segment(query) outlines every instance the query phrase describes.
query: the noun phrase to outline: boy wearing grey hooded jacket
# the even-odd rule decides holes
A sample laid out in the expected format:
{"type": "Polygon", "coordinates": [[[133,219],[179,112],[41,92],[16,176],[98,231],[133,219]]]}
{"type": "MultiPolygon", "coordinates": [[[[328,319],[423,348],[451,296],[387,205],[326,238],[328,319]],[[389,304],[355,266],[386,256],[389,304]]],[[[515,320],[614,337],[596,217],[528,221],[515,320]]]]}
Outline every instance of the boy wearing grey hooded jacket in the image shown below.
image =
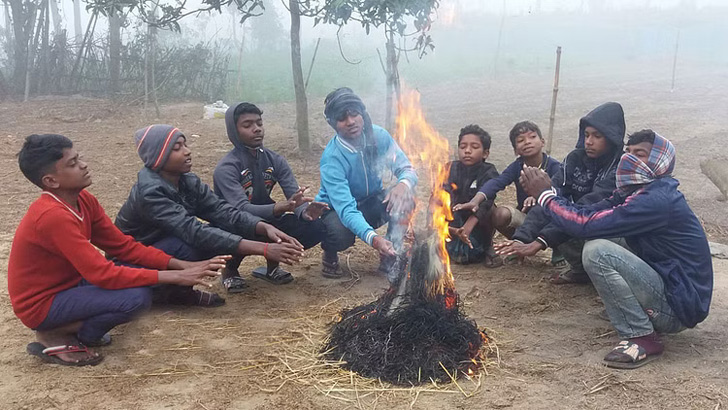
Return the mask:
{"type": "MultiPolygon", "coordinates": [[[[324,229],[319,217],[328,207],[327,203],[313,202],[313,198],[303,196],[308,188],[299,186],[287,161],[280,155],[264,147],[263,142],[265,134],[262,118],[262,111],[254,104],[243,102],[232,106],[227,110],[225,119],[227,135],[234,148],[219,161],[213,173],[214,193],[236,208],[254,215],[298,240],[307,250],[322,241],[324,229]],[[271,193],[276,184],[280,185],[286,200],[277,202],[271,198],[271,193]]],[[[267,267],[259,267],[253,271],[253,276],[278,284],[288,283],[293,280],[291,274],[282,269],[277,262],[269,260],[267,267]]],[[[238,257],[231,260],[223,272],[223,282],[228,292],[234,293],[239,290],[238,282],[242,282],[237,270],[243,257],[238,257]]]]}

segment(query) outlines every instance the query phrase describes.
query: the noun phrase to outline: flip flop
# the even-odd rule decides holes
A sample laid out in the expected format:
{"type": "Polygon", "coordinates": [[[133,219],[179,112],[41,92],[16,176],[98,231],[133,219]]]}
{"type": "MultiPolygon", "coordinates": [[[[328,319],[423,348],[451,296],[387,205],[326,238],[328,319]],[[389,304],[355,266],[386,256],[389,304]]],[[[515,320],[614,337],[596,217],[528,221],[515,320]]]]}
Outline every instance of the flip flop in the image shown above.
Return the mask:
{"type": "Polygon", "coordinates": [[[86,346],[82,345],[62,345],[50,347],[46,347],[42,344],[38,342],[32,342],[27,345],[26,349],[29,354],[41,358],[44,362],[62,365],[65,366],[93,366],[98,364],[102,361],[104,357],[98,353],[97,356],[91,356],[87,359],[74,362],[62,360],[56,355],[67,353],[85,352],[90,354],[90,352],[86,346]]]}
{"type": "Polygon", "coordinates": [[[644,348],[633,342],[626,340],[622,340],[603,359],[603,363],[606,367],[621,369],[636,369],[661,357],[662,353],[648,355],[644,348]]]}
{"type": "Polygon", "coordinates": [[[228,293],[234,294],[235,293],[241,293],[247,288],[247,284],[243,278],[239,276],[233,276],[222,279],[222,284],[228,293]]]}
{"type": "Polygon", "coordinates": [[[281,285],[289,283],[293,281],[294,279],[292,275],[279,266],[275,268],[269,274],[267,271],[267,267],[263,266],[253,269],[252,276],[268,281],[270,283],[277,285],[281,285]]]}

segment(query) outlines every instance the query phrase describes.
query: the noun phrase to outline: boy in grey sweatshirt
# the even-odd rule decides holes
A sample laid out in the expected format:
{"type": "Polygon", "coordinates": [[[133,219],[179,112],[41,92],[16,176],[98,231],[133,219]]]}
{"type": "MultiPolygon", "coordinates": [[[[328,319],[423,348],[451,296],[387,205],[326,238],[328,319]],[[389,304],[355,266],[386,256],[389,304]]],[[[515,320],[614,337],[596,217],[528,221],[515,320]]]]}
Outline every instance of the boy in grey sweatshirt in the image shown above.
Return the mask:
{"type": "MultiPolygon", "coordinates": [[[[308,188],[299,186],[287,161],[280,155],[263,146],[264,130],[261,110],[253,104],[245,102],[233,105],[227,110],[225,120],[228,137],[234,148],[220,160],[213,173],[214,192],[234,207],[257,216],[298,240],[307,249],[321,242],[324,234],[324,227],[319,218],[323,211],[328,210],[328,205],[320,202],[312,202],[313,198],[303,196],[308,188]],[[271,198],[271,193],[276,184],[280,185],[286,200],[277,202],[271,198]]],[[[268,260],[268,267],[261,267],[253,270],[253,276],[263,279],[275,284],[283,284],[291,282],[293,278],[290,273],[282,269],[277,262],[268,260]]],[[[229,293],[241,292],[245,285],[237,270],[243,257],[231,259],[223,273],[223,284],[229,293]]]]}

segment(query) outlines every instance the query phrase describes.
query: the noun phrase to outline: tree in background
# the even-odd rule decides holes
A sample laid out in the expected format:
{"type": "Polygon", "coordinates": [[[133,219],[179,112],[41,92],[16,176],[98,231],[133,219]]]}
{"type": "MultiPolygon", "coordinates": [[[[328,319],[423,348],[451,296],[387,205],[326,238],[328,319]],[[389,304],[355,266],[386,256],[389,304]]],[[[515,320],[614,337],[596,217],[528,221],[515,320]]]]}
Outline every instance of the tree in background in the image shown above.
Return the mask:
{"type": "Polygon", "coordinates": [[[429,32],[431,22],[430,18],[439,5],[439,0],[339,0],[325,2],[320,11],[320,17],[316,18],[315,23],[321,21],[342,26],[352,20],[360,22],[368,35],[372,27],[376,28],[383,27],[386,40],[386,60],[382,63],[386,79],[386,112],[385,127],[391,131],[394,124],[394,101],[398,100],[400,92],[400,82],[398,65],[401,52],[414,51],[421,57],[434,48],[429,32]],[[405,39],[411,36],[416,36],[415,44],[411,47],[406,46],[405,39]],[[410,21],[414,27],[412,34],[407,32],[410,21]]]}

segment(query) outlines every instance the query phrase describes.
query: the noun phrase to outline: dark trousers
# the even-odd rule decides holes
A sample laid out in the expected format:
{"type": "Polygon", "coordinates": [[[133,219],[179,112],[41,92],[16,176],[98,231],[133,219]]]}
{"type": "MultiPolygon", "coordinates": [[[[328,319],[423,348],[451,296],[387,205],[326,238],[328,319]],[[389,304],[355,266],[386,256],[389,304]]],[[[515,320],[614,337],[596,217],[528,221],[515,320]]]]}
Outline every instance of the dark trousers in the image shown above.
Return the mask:
{"type": "Polygon", "coordinates": [[[129,322],[141,313],[149,309],[152,302],[152,290],[148,287],[140,287],[114,290],[102,289],[82,280],[77,286],[58,293],[55,297],[46,318],[35,330],[47,331],[78,321],[83,322],[77,336],[80,341],[88,343],[99,340],[102,336],[117,325],[129,322]]]}
{"type": "MultiPolygon", "coordinates": [[[[371,227],[375,229],[389,222],[386,238],[392,242],[396,251],[401,249],[403,239],[407,229],[411,215],[410,214],[397,216],[389,214],[386,210],[386,204],[382,203],[386,195],[384,191],[380,192],[365,198],[357,203],[357,207],[371,227]]],[[[356,239],[355,234],[343,225],[338,215],[334,210],[329,210],[321,217],[325,230],[325,237],[321,244],[323,250],[327,252],[337,252],[345,250],[354,245],[356,239]]]]}
{"type": "MultiPolygon", "coordinates": [[[[193,247],[176,237],[166,237],[150,245],[179,260],[192,261],[200,261],[211,258],[215,256],[214,252],[206,251],[193,247]]],[[[153,286],[153,297],[154,303],[169,303],[175,300],[184,299],[186,295],[193,291],[192,286],[184,286],[167,284],[153,286]]]]}

